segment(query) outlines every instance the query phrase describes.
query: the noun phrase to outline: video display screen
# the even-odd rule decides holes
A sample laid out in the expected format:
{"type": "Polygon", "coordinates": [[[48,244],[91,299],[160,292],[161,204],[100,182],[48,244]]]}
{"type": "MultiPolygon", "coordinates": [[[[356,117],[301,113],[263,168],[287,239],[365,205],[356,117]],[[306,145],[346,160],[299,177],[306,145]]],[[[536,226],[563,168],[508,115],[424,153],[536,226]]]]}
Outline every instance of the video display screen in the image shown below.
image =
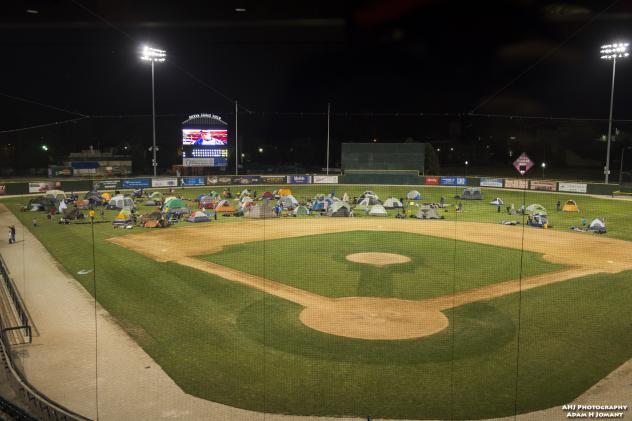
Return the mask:
{"type": "Polygon", "coordinates": [[[227,166],[228,160],[228,130],[223,128],[215,129],[185,128],[182,132],[183,165],[188,166],[201,166],[218,167],[227,166]]]}
{"type": "Polygon", "coordinates": [[[183,145],[212,146],[226,146],[228,141],[228,131],[225,129],[183,129],[183,145]]]}

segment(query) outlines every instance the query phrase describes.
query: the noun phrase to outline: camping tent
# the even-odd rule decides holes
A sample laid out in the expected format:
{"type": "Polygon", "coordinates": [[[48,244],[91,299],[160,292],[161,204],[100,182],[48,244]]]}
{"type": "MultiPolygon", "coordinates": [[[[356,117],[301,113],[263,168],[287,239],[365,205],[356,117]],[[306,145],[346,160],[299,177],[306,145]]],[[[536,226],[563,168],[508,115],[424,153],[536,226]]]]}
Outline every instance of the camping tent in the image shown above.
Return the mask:
{"type": "Polygon", "coordinates": [[[127,208],[134,208],[134,202],[130,197],[126,197],[122,195],[117,195],[113,197],[108,201],[107,208],[110,209],[121,210],[127,208]]]}
{"type": "Polygon", "coordinates": [[[530,214],[527,221],[527,225],[535,227],[539,227],[541,228],[545,226],[545,225],[548,226],[548,219],[547,215],[538,213],[533,213],[535,214],[530,214]]]}
{"type": "Polygon", "coordinates": [[[249,189],[243,189],[239,195],[239,199],[242,199],[246,197],[250,197],[251,195],[251,193],[249,189]]]}
{"type": "Polygon", "coordinates": [[[490,202],[490,205],[498,206],[499,205],[503,205],[504,203],[502,199],[498,197],[495,198],[495,199],[490,202]]]}
{"type": "Polygon", "coordinates": [[[481,189],[477,187],[469,187],[464,189],[463,193],[461,194],[460,199],[465,200],[481,200],[483,199],[483,195],[481,189]]]}
{"type": "Polygon", "coordinates": [[[267,191],[263,193],[261,197],[263,199],[267,199],[269,200],[274,198],[274,196],[272,192],[267,191]]]}
{"type": "Polygon", "coordinates": [[[325,209],[325,201],[323,200],[318,200],[316,199],[312,201],[311,206],[311,210],[314,211],[320,211],[325,209]]]}
{"type": "Polygon", "coordinates": [[[547,215],[547,211],[542,205],[535,203],[537,204],[532,204],[526,207],[525,212],[527,214],[532,215],[534,214],[547,215]]]}
{"type": "Polygon", "coordinates": [[[278,190],[278,195],[281,197],[289,196],[293,194],[292,193],[290,189],[286,188],[282,188],[278,190]]]}
{"type": "Polygon", "coordinates": [[[69,208],[67,207],[60,211],[60,212],[63,218],[69,220],[80,219],[84,219],[84,215],[77,207],[69,208]]]}
{"type": "Polygon", "coordinates": [[[294,209],[292,213],[297,216],[306,216],[310,214],[310,212],[308,208],[304,206],[300,205],[294,209]]]}
{"type": "Polygon", "coordinates": [[[209,216],[205,213],[201,211],[196,211],[186,219],[188,220],[186,221],[195,223],[204,222],[209,222],[210,220],[209,216]]]}
{"type": "Polygon", "coordinates": [[[160,206],[164,199],[164,195],[160,192],[156,191],[150,194],[148,201],[145,201],[144,205],[149,206],[160,206]]]}
{"type": "Polygon", "coordinates": [[[602,234],[606,233],[606,229],[605,224],[601,219],[597,218],[594,218],[589,225],[587,229],[587,231],[596,233],[601,234],[602,234]]]}
{"type": "Polygon", "coordinates": [[[575,201],[573,200],[568,200],[566,202],[561,209],[564,212],[578,212],[580,211],[575,201]]]}
{"type": "Polygon", "coordinates": [[[247,218],[265,219],[270,218],[274,218],[278,216],[274,211],[272,207],[262,203],[260,203],[255,205],[251,206],[244,210],[244,217],[247,218]]]}
{"type": "Polygon", "coordinates": [[[412,190],[407,193],[406,198],[409,200],[421,200],[422,196],[421,196],[420,192],[419,192],[415,190],[412,190]]]}
{"type": "Polygon", "coordinates": [[[215,205],[215,199],[209,195],[205,195],[200,198],[199,202],[198,207],[202,209],[212,209],[215,205]]]}
{"type": "Polygon", "coordinates": [[[443,219],[443,217],[438,215],[436,208],[431,206],[425,205],[421,205],[423,206],[420,206],[418,211],[415,217],[419,219],[443,219]]]}
{"type": "Polygon", "coordinates": [[[230,203],[228,200],[222,200],[217,203],[217,204],[215,208],[215,212],[218,213],[226,214],[230,213],[234,213],[236,210],[230,203]]]}
{"type": "Polygon", "coordinates": [[[84,199],[88,201],[90,205],[91,204],[100,205],[103,203],[103,199],[101,194],[97,191],[89,191],[91,192],[87,192],[84,196],[84,199]]]}
{"type": "Polygon", "coordinates": [[[357,207],[362,208],[367,208],[371,206],[377,205],[381,205],[380,201],[376,197],[372,196],[367,196],[359,202],[357,206],[357,207]]]}
{"type": "Polygon", "coordinates": [[[388,216],[386,209],[381,205],[377,204],[372,206],[369,211],[369,215],[374,216],[388,216]]]}
{"type": "Polygon", "coordinates": [[[350,212],[350,206],[346,203],[341,201],[337,201],[332,204],[328,209],[327,214],[328,216],[337,217],[345,217],[349,216],[350,212]]]}
{"type": "Polygon", "coordinates": [[[141,216],[141,225],[146,228],[160,228],[167,227],[168,223],[163,214],[159,211],[155,211],[141,216]]]}
{"type": "Polygon", "coordinates": [[[401,208],[403,207],[403,204],[397,199],[393,197],[391,197],[386,200],[383,204],[384,208],[390,209],[401,208]]]}
{"type": "Polygon", "coordinates": [[[365,191],[360,195],[359,200],[360,200],[364,199],[368,197],[372,197],[376,199],[380,199],[379,198],[373,191],[365,191]]]}
{"type": "Polygon", "coordinates": [[[128,209],[122,209],[117,215],[112,223],[115,226],[124,226],[128,225],[132,223],[132,215],[130,210],[128,209]]]}
{"type": "Polygon", "coordinates": [[[66,195],[64,191],[58,190],[50,190],[46,191],[44,196],[48,198],[53,199],[59,201],[66,199],[66,195]]]}
{"type": "Polygon", "coordinates": [[[279,205],[280,203],[283,208],[290,209],[294,209],[297,205],[298,207],[299,203],[295,198],[295,197],[290,194],[290,195],[281,196],[279,200],[279,205]]]}
{"type": "Polygon", "coordinates": [[[52,207],[55,207],[55,203],[53,199],[48,198],[41,196],[30,200],[28,204],[26,205],[25,209],[31,211],[46,211],[52,207]]]}

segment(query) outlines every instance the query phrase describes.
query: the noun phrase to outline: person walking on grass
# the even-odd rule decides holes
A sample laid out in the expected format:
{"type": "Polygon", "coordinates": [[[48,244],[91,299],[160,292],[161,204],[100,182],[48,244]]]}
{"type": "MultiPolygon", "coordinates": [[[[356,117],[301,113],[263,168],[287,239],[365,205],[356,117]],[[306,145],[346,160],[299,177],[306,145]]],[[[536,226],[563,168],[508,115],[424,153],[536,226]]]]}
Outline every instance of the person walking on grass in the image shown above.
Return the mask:
{"type": "Polygon", "coordinates": [[[15,244],[16,242],[16,230],[14,225],[11,225],[10,229],[11,239],[12,243],[15,244]]]}
{"type": "Polygon", "coordinates": [[[13,242],[12,237],[13,239],[12,235],[12,232],[11,227],[8,227],[8,238],[9,244],[12,244],[13,242]]]}
{"type": "Polygon", "coordinates": [[[32,225],[35,229],[38,226],[38,222],[36,218],[33,218],[32,221],[32,225]]]}

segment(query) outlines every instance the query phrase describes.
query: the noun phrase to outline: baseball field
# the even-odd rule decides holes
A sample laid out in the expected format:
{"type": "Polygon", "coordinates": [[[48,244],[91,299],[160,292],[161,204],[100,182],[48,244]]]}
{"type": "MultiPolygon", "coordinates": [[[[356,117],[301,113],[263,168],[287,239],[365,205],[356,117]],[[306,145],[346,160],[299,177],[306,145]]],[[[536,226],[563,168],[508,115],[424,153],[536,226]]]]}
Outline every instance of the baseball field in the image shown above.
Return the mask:
{"type": "MultiPolygon", "coordinates": [[[[65,269],[93,294],[96,281],[98,301],[152,358],[188,394],[232,406],[270,413],[416,419],[482,419],[530,412],[570,402],[632,357],[632,224],[631,202],[581,195],[486,189],[484,201],[463,201],[462,213],[450,206],[440,212],[444,220],[395,219],[393,210],[388,217],[369,217],[358,211],[353,219],[312,216],[257,220],[229,217],[198,224],[182,222],[165,229],[116,229],[110,224],[117,211],[108,211],[93,224],[60,225],[46,220],[41,213],[19,211],[27,198],[13,198],[2,200],[65,269]],[[508,215],[487,203],[497,196],[517,206],[539,203],[549,210],[550,229],[500,224],[501,220],[526,221],[522,215],[508,215]],[[598,217],[605,220],[608,231],[604,236],[568,230],[598,217]],[[556,212],[556,201],[577,200],[580,213],[556,212]]],[[[359,196],[364,190],[372,190],[381,197],[404,197],[410,188],[399,186],[309,186],[291,186],[298,201],[335,190],[337,195],[359,196]]],[[[441,195],[454,206],[462,189],[437,187],[421,189],[422,202],[438,202],[441,195]]],[[[192,199],[209,188],[179,190],[175,193],[192,199]]],[[[140,206],[140,214],[152,208],[140,206]]]]}

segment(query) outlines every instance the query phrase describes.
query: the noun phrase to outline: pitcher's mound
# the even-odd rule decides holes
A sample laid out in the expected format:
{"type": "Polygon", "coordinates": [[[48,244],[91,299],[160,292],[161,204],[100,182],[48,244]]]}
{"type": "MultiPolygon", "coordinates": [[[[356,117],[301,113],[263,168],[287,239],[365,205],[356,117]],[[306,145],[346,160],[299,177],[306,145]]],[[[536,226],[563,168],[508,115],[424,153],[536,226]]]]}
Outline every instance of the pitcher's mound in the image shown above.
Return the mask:
{"type": "Polygon", "coordinates": [[[348,297],[336,299],[314,306],[305,307],[299,317],[303,324],[315,330],[339,336],[361,339],[374,340],[400,340],[417,338],[432,335],[448,327],[449,322],[446,316],[439,310],[414,301],[395,299],[364,297],[348,297]]]}
{"type": "Polygon", "coordinates": [[[381,267],[392,264],[398,264],[410,262],[412,260],[408,257],[403,255],[391,253],[371,252],[367,252],[365,253],[356,253],[347,255],[346,258],[349,261],[357,263],[362,263],[371,265],[381,267]]]}

